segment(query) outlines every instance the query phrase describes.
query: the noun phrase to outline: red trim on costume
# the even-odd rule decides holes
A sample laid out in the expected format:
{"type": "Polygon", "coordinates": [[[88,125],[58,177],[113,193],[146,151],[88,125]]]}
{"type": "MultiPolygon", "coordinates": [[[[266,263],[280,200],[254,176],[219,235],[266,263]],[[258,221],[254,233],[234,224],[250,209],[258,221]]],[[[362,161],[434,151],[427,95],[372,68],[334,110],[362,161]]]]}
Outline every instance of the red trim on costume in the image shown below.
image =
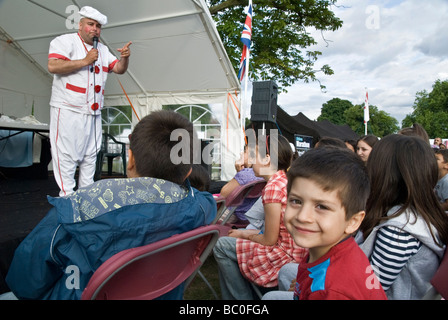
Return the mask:
{"type": "MultiPolygon", "coordinates": [[[[66,196],[66,191],[64,187],[60,165],[59,151],[57,147],[56,146],[57,164],[58,168],[57,168],[61,185],[61,190],[66,196]]],[[[58,108],[57,124],[56,133],[56,137],[55,141],[56,145],[58,145],[59,131],[59,122],[60,114],[61,110],[58,108]]]]}
{"type": "Polygon", "coordinates": [[[76,92],[85,94],[86,92],[86,88],[79,87],[74,85],[72,85],[68,83],[66,85],[66,89],[71,90],[76,92]]]}
{"type": "Polygon", "coordinates": [[[70,59],[62,55],[55,53],[51,53],[48,55],[48,59],[59,59],[63,60],[70,61],[70,59]]]}
{"type": "Polygon", "coordinates": [[[108,67],[110,73],[111,72],[115,65],[119,60],[118,59],[114,60],[108,67]]]}
{"type": "Polygon", "coordinates": [[[109,73],[108,72],[110,71],[108,67],[102,66],[102,68],[103,72],[109,73]]]}

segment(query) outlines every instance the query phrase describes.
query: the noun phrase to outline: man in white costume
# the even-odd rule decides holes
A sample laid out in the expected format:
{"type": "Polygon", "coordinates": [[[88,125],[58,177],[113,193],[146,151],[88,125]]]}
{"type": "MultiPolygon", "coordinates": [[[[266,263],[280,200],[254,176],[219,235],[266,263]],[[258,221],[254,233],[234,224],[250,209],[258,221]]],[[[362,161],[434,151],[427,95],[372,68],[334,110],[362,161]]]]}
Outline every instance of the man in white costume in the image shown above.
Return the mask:
{"type": "Polygon", "coordinates": [[[50,137],[54,177],[60,188],[59,196],[65,196],[73,193],[76,184],[74,178],[77,165],[79,168],[79,176],[78,187],[83,187],[89,185],[93,182],[97,154],[101,146],[102,128],[101,114],[104,98],[104,89],[108,73],[112,72],[122,74],[127,71],[130,54],[130,41],[122,49],[117,49],[121,55],[119,61],[104,44],[98,43],[96,50],[94,46],[94,37],[99,39],[102,27],[107,23],[107,17],[94,8],[86,6],[79,11],[80,17],[78,33],[65,34],[57,37],[51,41],[49,50],[48,71],[54,74],[50,104],[50,137]]]}

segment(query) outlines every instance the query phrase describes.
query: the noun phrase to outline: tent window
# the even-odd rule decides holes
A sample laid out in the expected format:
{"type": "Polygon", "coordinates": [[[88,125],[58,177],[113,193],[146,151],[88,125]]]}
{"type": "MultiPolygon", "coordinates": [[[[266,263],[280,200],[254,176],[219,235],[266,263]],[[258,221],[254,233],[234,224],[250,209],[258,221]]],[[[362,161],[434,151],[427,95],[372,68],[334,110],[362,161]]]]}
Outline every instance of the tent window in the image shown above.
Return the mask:
{"type": "MultiPolygon", "coordinates": [[[[103,109],[101,114],[102,116],[102,129],[104,133],[108,133],[115,137],[119,141],[127,143],[127,151],[129,147],[129,140],[128,136],[132,131],[131,118],[132,120],[132,112],[130,106],[110,106],[103,109]]],[[[119,156],[113,159],[113,172],[122,172],[122,160],[119,156]]],[[[106,170],[107,161],[103,162],[103,170],[106,170]]],[[[122,148],[117,145],[116,148],[122,148]]],[[[112,144],[110,147],[113,148],[112,144]]]]}
{"type": "Polygon", "coordinates": [[[209,105],[187,105],[169,105],[163,106],[163,109],[172,110],[181,114],[188,118],[193,124],[203,147],[206,146],[207,150],[212,151],[208,158],[202,157],[202,160],[206,162],[205,164],[210,164],[210,172],[212,180],[220,180],[221,174],[221,125],[215,117],[210,109],[209,105]]]}

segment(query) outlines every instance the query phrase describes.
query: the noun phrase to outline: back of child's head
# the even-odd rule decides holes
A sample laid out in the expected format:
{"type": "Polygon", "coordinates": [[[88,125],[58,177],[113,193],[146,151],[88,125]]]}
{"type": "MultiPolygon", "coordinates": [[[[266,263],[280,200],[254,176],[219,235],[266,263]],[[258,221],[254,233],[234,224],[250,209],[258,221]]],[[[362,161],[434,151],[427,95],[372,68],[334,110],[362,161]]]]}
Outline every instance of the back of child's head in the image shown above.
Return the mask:
{"type": "Polygon", "coordinates": [[[358,156],[347,148],[323,147],[309,150],[293,162],[287,174],[288,180],[287,191],[289,195],[294,179],[299,177],[311,180],[319,185],[324,191],[329,192],[336,190],[343,206],[346,212],[346,219],[359,212],[364,210],[370,189],[369,181],[364,163],[358,156]]]}
{"type": "Polygon", "coordinates": [[[163,110],[153,112],[141,119],[134,129],[130,137],[130,146],[135,160],[136,170],[140,176],[157,178],[167,180],[179,184],[183,183],[192,166],[193,160],[193,140],[197,139],[191,122],[182,115],[172,111],[163,110]],[[173,147],[180,143],[183,148],[178,148],[180,153],[172,154],[173,147]],[[176,129],[181,129],[175,132],[182,133],[180,140],[178,135],[174,134],[173,139],[171,136],[176,129]],[[183,161],[176,161],[179,159],[170,159],[173,156],[183,159],[183,161]]]}
{"type": "Polygon", "coordinates": [[[259,148],[263,148],[263,150],[258,149],[260,154],[269,155],[271,159],[271,162],[275,162],[275,158],[277,162],[277,170],[281,170],[286,171],[290,167],[292,160],[293,156],[293,152],[290,145],[288,140],[284,136],[277,134],[276,135],[277,131],[275,129],[274,134],[270,134],[266,136],[260,135],[257,140],[259,148]]]}
{"type": "Polygon", "coordinates": [[[320,138],[315,147],[316,148],[326,147],[329,146],[343,148],[343,149],[347,148],[347,147],[344,141],[341,139],[334,137],[329,137],[325,136],[321,138],[320,138]]]}
{"type": "Polygon", "coordinates": [[[192,167],[192,171],[188,178],[190,182],[191,186],[199,190],[200,191],[209,191],[211,180],[210,176],[205,167],[200,164],[193,164],[192,167]]]}
{"type": "Polygon", "coordinates": [[[428,224],[434,225],[443,239],[448,239],[448,219],[440,205],[434,192],[434,188],[438,180],[438,168],[434,153],[429,144],[419,137],[394,134],[385,137],[378,142],[372,152],[367,163],[367,168],[371,184],[371,192],[366,207],[367,213],[361,227],[365,237],[370,233],[374,226],[383,221],[398,216],[407,209],[419,214],[428,224]],[[393,207],[398,205],[402,208],[394,214],[387,216],[387,212],[393,207]]]}
{"type": "Polygon", "coordinates": [[[434,149],[435,154],[440,154],[443,158],[443,160],[444,162],[448,162],[448,149],[434,149]]]}
{"type": "Polygon", "coordinates": [[[429,144],[429,137],[426,131],[420,124],[416,123],[415,123],[410,127],[406,127],[399,130],[398,134],[400,134],[410,136],[414,136],[422,138],[425,142],[429,144]]]}

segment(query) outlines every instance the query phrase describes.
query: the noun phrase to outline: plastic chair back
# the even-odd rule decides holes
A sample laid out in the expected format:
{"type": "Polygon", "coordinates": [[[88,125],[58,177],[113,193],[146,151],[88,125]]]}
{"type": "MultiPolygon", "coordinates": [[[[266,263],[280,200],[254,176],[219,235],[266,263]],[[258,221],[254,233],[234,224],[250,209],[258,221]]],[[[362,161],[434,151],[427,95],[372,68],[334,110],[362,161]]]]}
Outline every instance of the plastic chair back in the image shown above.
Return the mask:
{"type": "Polygon", "coordinates": [[[257,198],[261,196],[263,188],[264,188],[267,182],[264,180],[255,180],[243,185],[241,185],[233,190],[225,199],[225,206],[221,205],[221,207],[213,223],[218,223],[218,220],[221,224],[225,224],[229,219],[238,206],[240,206],[246,198],[257,198]]]}
{"type": "Polygon", "coordinates": [[[126,154],[126,143],[117,140],[115,137],[108,133],[103,133],[102,139],[101,148],[97,155],[96,169],[95,176],[95,180],[101,179],[102,170],[104,158],[107,158],[107,172],[108,176],[112,176],[112,172],[113,160],[117,157],[121,157],[123,169],[123,175],[126,176],[127,163],[126,154]],[[113,150],[111,150],[110,145],[114,146],[113,150]]]}
{"type": "Polygon", "coordinates": [[[444,256],[440,265],[430,282],[437,292],[446,300],[448,300],[448,256],[447,252],[448,250],[445,250],[444,256]]]}
{"type": "Polygon", "coordinates": [[[95,272],[83,292],[82,300],[150,300],[159,297],[177,287],[185,281],[187,286],[212,250],[219,236],[219,226],[213,225],[208,225],[143,246],[125,250],[116,254],[103,263],[95,272]]]}

